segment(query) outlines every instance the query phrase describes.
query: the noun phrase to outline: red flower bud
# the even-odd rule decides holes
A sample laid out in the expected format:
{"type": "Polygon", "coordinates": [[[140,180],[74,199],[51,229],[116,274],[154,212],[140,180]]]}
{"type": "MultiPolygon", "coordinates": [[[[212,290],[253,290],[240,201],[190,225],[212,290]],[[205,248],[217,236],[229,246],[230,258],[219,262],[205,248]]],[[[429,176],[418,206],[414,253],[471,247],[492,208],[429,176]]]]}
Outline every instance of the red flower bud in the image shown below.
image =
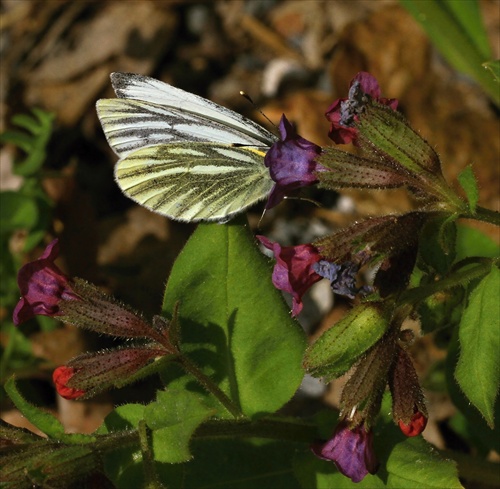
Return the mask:
{"type": "Polygon", "coordinates": [[[75,373],[75,369],[71,367],[61,366],[55,369],[53,373],[53,380],[57,391],[63,398],[71,400],[77,399],[84,395],[86,391],[67,386],[67,382],[72,378],[75,373]]]}
{"type": "Polygon", "coordinates": [[[413,415],[409,424],[405,424],[402,420],[399,420],[399,426],[404,435],[410,437],[416,436],[423,432],[427,424],[428,418],[418,411],[413,415]]]}

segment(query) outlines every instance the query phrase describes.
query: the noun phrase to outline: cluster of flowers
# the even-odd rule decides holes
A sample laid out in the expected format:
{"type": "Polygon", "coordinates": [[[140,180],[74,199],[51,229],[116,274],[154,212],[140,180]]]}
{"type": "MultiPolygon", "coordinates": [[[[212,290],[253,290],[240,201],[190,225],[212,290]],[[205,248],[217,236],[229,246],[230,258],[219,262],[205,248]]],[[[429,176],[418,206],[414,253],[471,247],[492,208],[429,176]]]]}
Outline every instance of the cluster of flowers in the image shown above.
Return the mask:
{"type": "MultiPolygon", "coordinates": [[[[280,123],[281,140],[272,146],[266,155],[265,162],[275,183],[266,206],[272,208],[291,191],[315,183],[328,188],[356,187],[363,188],[390,188],[405,185],[431,196],[430,200],[444,193],[438,157],[422,139],[414,155],[408,150],[404,164],[393,155],[401,144],[391,140],[391,131],[382,132],[383,143],[373,143],[373,125],[397,126],[405,124],[396,112],[397,100],[381,98],[378,84],[370,74],[360,73],[352,81],[348,98],[337,100],[325,114],[331,123],[330,136],[335,143],[348,143],[371,148],[373,158],[357,156],[337,149],[325,150],[299,136],[284,116],[280,123]]],[[[51,243],[39,259],[24,266],[19,273],[19,285],[22,296],[14,312],[14,323],[19,324],[37,315],[56,316],[66,322],[118,337],[141,339],[140,343],[77,357],[54,371],[53,378],[58,391],[64,398],[77,399],[89,397],[102,390],[123,384],[143,372],[146,365],[163,358],[175,359],[180,353],[174,329],[158,316],[151,325],[141,316],[84,281],[67,277],[54,263],[58,253],[57,239],[51,243]]],[[[272,278],[276,288],[291,294],[293,299],[292,315],[297,316],[302,310],[302,298],[307,289],[324,277],[330,281],[333,292],[350,298],[376,290],[383,298],[405,286],[415,262],[418,231],[430,213],[414,212],[399,216],[384,216],[357,223],[313,244],[285,247],[262,236],[257,237],[264,246],[272,251],[276,260],[272,278]],[[372,288],[356,288],[356,276],[360,267],[376,259],[380,265],[372,288]]],[[[341,472],[356,482],[378,469],[372,444],[373,434],[371,429],[380,407],[382,394],[388,382],[393,396],[393,416],[406,436],[416,436],[425,429],[427,413],[415,370],[402,340],[401,318],[392,319],[386,335],[360,359],[343,393],[341,419],[331,439],[313,446],[313,451],[318,457],[333,461],[341,472]],[[379,369],[373,369],[375,358],[379,363],[379,369]]]]}

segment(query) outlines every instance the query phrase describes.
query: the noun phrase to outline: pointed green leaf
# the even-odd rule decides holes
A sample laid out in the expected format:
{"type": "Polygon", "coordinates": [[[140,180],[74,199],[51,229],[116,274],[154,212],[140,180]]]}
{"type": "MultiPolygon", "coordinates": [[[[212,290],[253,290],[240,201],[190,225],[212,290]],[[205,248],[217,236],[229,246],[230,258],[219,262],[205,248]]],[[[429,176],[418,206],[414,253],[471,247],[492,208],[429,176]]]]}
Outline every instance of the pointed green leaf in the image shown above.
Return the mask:
{"type": "Polygon", "coordinates": [[[51,414],[42,410],[26,401],[17,388],[14,377],[10,377],[4,385],[5,390],[16,407],[28,420],[50,438],[59,438],[64,435],[64,426],[51,414]]]}
{"type": "Polygon", "coordinates": [[[490,426],[494,426],[494,404],[498,392],[500,377],[500,359],[499,355],[500,347],[500,316],[498,312],[498,299],[500,288],[500,270],[493,266],[490,273],[481,280],[471,293],[460,323],[459,336],[461,350],[455,374],[457,380],[464,393],[482,414],[490,426]]]}
{"type": "Polygon", "coordinates": [[[479,230],[459,223],[457,227],[456,252],[457,253],[456,260],[457,262],[471,256],[487,257],[494,258],[500,254],[500,248],[496,242],[479,230]]]}
{"type": "Polygon", "coordinates": [[[318,377],[323,376],[327,379],[335,378],[346,372],[362,354],[377,342],[383,335],[388,328],[391,311],[379,304],[371,303],[365,303],[357,306],[341,320],[329,329],[313,344],[308,348],[304,357],[304,365],[311,374],[318,377]]]}
{"type": "Polygon", "coordinates": [[[192,456],[189,450],[190,440],[194,432],[202,422],[214,414],[214,411],[206,407],[195,393],[187,391],[167,390],[169,391],[159,391],[157,395],[157,401],[145,406],[144,417],[148,427],[152,430],[152,440],[154,457],[157,462],[174,463],[180,463],[190,460],[192,456]]]}
{"type": "Polygon", "coordinates": [[[479,198],[479,192],[478,188],[477,181],[473,172],[471,166],[467,166],[458,176],[458,180],[461,186],[465,192],[468,200],[470,209],[472,213],[475,213],[477,205],[479,198]]]}
{"type": "Polygon", "coordinates": [[[491,59],[491,50],[489,46],[488,38],[481,17],[478,2],[474,0],[461,1],[451,0],[400,0],[402,4],[424,28],[427,34],[436,47],[452,66],[458,70],[468,74],[474,78],[497,104],[500,102],[500,96],[498,88],[493,80],[481,65],[486,60],[491,59]]]}
{"type": "Polygon", "coordinates": [[[183,348],[203,370],[241,409],[248,416],[275,411],[290,399],[298,387],[303,377],[301,362],[305,344],[303,332],[296,321],[292,320],[280,294],[271,283],[271,270],[268,262],[259,251],[253,237],[245,226],[232,221],[229,225],[200,224],[175,262],[166,288],[164,310],[171,312],[179,300],[179,321],[183,348]]]}

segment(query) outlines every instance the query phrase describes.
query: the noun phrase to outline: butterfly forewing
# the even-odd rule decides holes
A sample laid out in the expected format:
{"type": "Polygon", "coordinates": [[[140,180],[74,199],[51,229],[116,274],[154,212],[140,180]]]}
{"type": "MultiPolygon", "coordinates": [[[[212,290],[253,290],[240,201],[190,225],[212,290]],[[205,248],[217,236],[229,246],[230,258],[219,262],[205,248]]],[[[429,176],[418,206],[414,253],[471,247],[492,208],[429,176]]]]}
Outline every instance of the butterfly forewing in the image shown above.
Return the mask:
{"type": "Polygon", "coordinates": [[[264,128],[237,113],[203,98],[154,79],[140,75],[114,72],[111,76],[113,87],[119,99],[100,99],[97,104],[98,115],[109,142],[116,153],[122,156],[128,152],[147,145],[170,142],[199,141],[239,144],[260,147],[268,147],[278,139],[264,128]]]}
{"type": "Polygon", "coordinates": [[[224,221],[268,195],[274,184],[263,162],[264,153],[255,149],[214,143],[190,143],[165,144],[146,147],[130,153],[119,161],[115,170],[116,179],[123,192],[138,203],[156,212],[177,220],[188,221],[209,220],[224,221]]]}

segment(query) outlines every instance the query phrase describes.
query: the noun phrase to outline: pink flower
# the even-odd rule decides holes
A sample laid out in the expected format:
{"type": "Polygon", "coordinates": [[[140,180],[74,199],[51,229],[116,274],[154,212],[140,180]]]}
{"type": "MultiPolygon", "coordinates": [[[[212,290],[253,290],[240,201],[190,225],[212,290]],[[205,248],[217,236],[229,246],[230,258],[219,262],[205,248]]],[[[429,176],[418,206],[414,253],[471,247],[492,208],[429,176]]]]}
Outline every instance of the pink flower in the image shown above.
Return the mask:
{"type": "Polygon", "coordinates": [[[351,82],[349,92],[348,98],[337,99],[328,109],[325,115],[327,119],[331,122],[331,127],[329,133],[329,137],[337,144],[347,144],[357,139],[358,130],[355,125],[363,111],[366,104],[372,99],[395,110],[397,109],[398,101],[394,99],[380,98],[381,92],[377,80],[370,74],[366,72],[359,72],[351,82]]]}
{"type": "Polygon", "coordinates": [[[348,428],[348,422],[343,419],[337,426],[331,439],[322,444],[316,444],[311,447],[314,454],[321,459],[326,460],[333,461],[341,473],[349,478],[355,483],[359,482],[369,473],[373,474],[376,472],[378,465],[373,448],[373,433],[362,424],[352,429],[348,428]]]}
{"type": "Polygon", "coordinates": [[[302,309],[303,305],[301,299],[305,292],[315,283],[323,278],[313,270],[313,265],[321,259],[318,251],[312,244],[306,244],[295,246],[283,247],[278,243],[274,243],[264,236],[257,236],[257,239],[268,249],[273,251],[276,261],[272,276],[272,280],[275,287],[280,290],[290,293],[293,298],[292,316],[297,316],[302,309]]]}
{"type": "Polygon", "coordinates": [[[309,141],[298,135],[293,127],[283,114],[279,126],[281,137],[281,141],[274,143],[265,155],[264,163],[269,169],[271,177],[276,183],[270,193],[266,207],[267,210],[275,206],[291,191],[306,186],[315,184],[318,180],[316,174],[319,171],[325,171],[327,169],[314,160],[321,154],[321,148],[317,145],[309,141]]]}
{"type": "Polygon", "coordinates": [[[23,266],[18,272],[18,283],[21,293],[21,298],[15,308],[13,315],[14,324],[18,325],[30,319],[36,315],[56,316],[61,314],[59,307],[60,301],[80,300],[79,296],[73,289],[70,280],[54,263],[59,251],[58,240],[54,239],[46,248],[40,258],[23,266]]]}

